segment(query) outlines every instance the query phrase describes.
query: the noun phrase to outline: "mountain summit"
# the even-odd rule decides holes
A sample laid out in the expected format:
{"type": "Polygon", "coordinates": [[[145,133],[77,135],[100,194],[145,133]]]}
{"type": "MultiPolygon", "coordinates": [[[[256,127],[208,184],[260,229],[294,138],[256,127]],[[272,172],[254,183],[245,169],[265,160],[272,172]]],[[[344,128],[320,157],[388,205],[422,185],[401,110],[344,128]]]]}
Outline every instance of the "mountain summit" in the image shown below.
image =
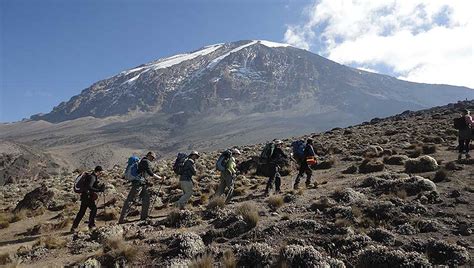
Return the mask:
{"type": "Polygon", "coordinates": [[[317,114],[335,111],[347,112],[356,118],[363,119],[373,116],[388,115],[408,109],[419,109],[467,98],[474,99],[474,91],[468,88],[440,85],[429,85],[402,81],[388,76],[371,73],[341,65],[312,53],[284,44],[261,40],[247,40],[229,43],[210,45],[189,53],[180,54],[150,62],[122,72],[117,75],[94,84],[69,100],[60,104],[47,114],[31,116],[35,120],[45,120],[54,123],[89,116],[100,118],[134,112],[158,112],[168,114],[184,113],[197,114],[208,116],[225,114],[242,115],[280,111],[303,114],[317,114]]]}

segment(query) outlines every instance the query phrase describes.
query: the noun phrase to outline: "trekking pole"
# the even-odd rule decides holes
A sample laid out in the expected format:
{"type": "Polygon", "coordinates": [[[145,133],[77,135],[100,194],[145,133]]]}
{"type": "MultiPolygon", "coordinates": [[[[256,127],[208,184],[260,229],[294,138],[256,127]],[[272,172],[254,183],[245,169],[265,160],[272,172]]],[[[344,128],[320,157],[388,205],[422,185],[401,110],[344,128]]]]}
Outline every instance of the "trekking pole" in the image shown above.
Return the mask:
{"type": "Polygon", "coordinates": [[[104,190],[103,194],[104,202],[103,204],[104,208],[104,222],[106,226],[107,221],[106,206],[106,194],[104,190]]]}

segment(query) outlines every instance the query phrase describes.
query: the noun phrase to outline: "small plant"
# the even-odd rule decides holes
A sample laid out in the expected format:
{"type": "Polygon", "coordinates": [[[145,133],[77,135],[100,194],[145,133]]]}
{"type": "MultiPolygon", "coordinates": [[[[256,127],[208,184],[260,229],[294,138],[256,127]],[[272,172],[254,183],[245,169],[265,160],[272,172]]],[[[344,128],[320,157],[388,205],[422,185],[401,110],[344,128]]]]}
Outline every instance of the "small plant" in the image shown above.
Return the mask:
{"type": "Polygon", "coordinates": [[[432,154],[436,153],[437,149],[436,145],[432,144],[427,144],[422,146],[422,150],[423,154],[432,154]]]}
{"type": "Polygon", "coordinates": [[[447,171],[445,169],[442,169],[438,170],[435,174],[435,175],[433,179],[434,182],[438,182],[445,181],[447,179],[448,175],[447,171]]]}
{"type": "Polygon", "coordinates": [[[234,254],[232,250],[228,249],[230,250],[225,251],[222,257],[221,262],[222,266],[225,268],[236,268],[237,266],[237,262],[234,254]]]}
{"type": "Polygon", "coordinates": [[[267,203],[271,210],[275,211],[283,205],[284,203],[283,197],[282,197],[278,195],[273,195],[275,196],[272,196],[267,199],[267,203]]]}
{"type": "Polygon", "coordinates": [[[216,196],[218,197],[213,197],[209,202],[206,209],[211,210],[221,209],[225,207],[225,197],[223,196],[216,196]]]}
{"type": "Polygon", "coordinates": [[[243,218],[246,223],[253,228],[254,227],[256,226],[259,220],[259,216],[257,207],[253,203],[249,202],[246,202],[239,207],[237,211],[243,218]]]}
{"type": "Polygon", "coordinates": [[[246,192],[246,188],[242,187],[237,187],[239,188],[235,188],[233,192],[233,195],[236,196],[241,196],[245,194],[246,192]]]}
{"type": "Polygon", "coordinates": [[[49,249],[57,249],[62,248],[66,245],[66,241],[64,238],[49,236],[45,236],[47,237],[42,237],[35,243],[33,247],[43,247],[49,249]]]}
{"type": "Polygon", "coordinates": [[[13,261],[9,253],[1,253],[0,256],[0,265],[6,265],[12,263],[13,261]]]}
{"type": "Polygon", "coordinates": [[[204,256],[200,256],[196,258],[190,263],[188,267],[193,268],[212,268],[214,264],[214,260],[212,256],[213,255],[207,254],[202,255],[204,256]]]}
{"type": "Polygon", "coordinates": [[[128,262],[133,261],[136,257],[138,253],[138,249],[135,247],[129,245],[124,242],[123,239],[116,239],[112,240],[108,240],[104,246],[103,250],[106,256],[114,259],[114,260],[120,257],[124,257],[128,262]]]}

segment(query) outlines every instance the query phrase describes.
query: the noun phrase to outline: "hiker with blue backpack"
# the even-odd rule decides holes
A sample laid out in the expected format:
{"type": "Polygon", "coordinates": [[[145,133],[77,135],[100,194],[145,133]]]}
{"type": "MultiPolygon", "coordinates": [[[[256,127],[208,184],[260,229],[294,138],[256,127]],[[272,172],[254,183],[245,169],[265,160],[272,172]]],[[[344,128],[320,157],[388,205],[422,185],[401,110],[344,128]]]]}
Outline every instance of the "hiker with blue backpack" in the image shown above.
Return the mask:
{"type": "Polygon", "coordinates": [[[295,190],[299,188],[299,183],[301,178],[306,173],[306,187],[309,188],[311,184],[312,171],[310,165],[315,164],[316,162],[316,155],[315,151],[313,147],[313,141],[311,138],[307,138],[306,145],[304,145],[303,150],[301,150],[303,141],[297,141],[292,144],[293,148],[293,155],[295,159],[299,165],[299,172],[297,176],[293,187],[295,190]]]}
{"type": "Polygon", "coordinates": [[[140,220],[145,220],[148,218],[150,203],[150,194],[148,190],[153,184],[148,178],[161,179],[161,177],[154,173],[151,168],[151,162],[156,159],[156,154],[153,152],[148,152],[145,157],[140,160],[139,158],[134,156],[130,157],[128,163],[124,176],[132,185],[132,187],[124,203],[119,220],[119,224],[124,223],[129,210],[132,203],[136,198],[137,194],[140,194],[140,198],[142,202],[142,207],[140,216],[140,220]]]}
{"type": "Polygon", "coordinates": [[[183,153],[179,153],[177,158],[173,166],[174,172],[180,176],[180,186],[183,192],[183,194],[177,202],[176,205],[179,209],[184,210],[185,206],[193,194],[193,187],[194,183],[192,177],[198,173],[195,166],[195,162],[200,156],[197,151],[192,151],[189,155],[183,153]]]}
{"type": "Polygon", "coordinates": [[[105,184],[100,184],[98,179],[102,176],[103,172],[103,168],[100,166],[96,166],[93,172],[85,172],[78,175],[75,181],[74,186],[74,192],[81,194],[80,198],[81,202],[80,208],[74,220],[71,228],[71,232],[75,231],[79,225],[86,212],[87,208],[91,209],[90,210],[88,225],[89,229],[95,228],[95,220],[97,209],[96,201],[98,198],[98,192],[104,192],[105,188],[105,184]]]}
{"type": "Polygon", "coordinates": [[[218,159],[216,163],[216,169],[221,172],[220,183],[214,196],[220,196],[224,193],[227,188],[228,190],[226,198],[226,202],[229,202],[232,197],[233,192],[236,173],[236,167],[237,165],[234,156],[241,155],[240,151],[235,148],[230,150],[230,149],[223,152],[218,159]]]}

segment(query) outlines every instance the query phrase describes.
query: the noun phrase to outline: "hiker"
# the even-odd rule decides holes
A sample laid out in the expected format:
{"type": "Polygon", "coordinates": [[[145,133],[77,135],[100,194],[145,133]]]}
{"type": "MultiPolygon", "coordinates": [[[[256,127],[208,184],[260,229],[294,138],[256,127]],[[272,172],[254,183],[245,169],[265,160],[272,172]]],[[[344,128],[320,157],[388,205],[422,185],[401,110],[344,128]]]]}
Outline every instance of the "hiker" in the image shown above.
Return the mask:
{"type": "Polygon", "coordinates": [[[188,156],[184,163],[180,177],[180,184],[182,191],[183,189],[183,194],[176,204],[182,211],[185,207],[185,206],[191,197],[193,193],[193,183],[192,176],[196,175],[197,171],[196,172],[195,162],[200,156],[197,151],[192,151],[188,156]]]}
{"type": "Polygon", "coordinates": [[[103,168],[100,166],[96,166],[93,172],[87,172],[79,175],[74,187],[76,192],[81,194],[80,198],[81,202],[80,208],[74,220],[71,228],[71,232],[75,231],[79,225],[86,212],[87,208],[91,209],[90,210],[88,225],[89,229],[95,228],[95,219],[97,211],[97,207],[95,202],[98,198],[97,192],[105,192],[105,184],[99,184],[99,177],[101,177],[103,173],[103,168]]]}
{"type": "Polygon", "coordinates": [[[234,148],[235,149],[225,151],[222,156],[227,158],[225,160],[224,169],[221,173],[220,179],[220,183],[216,192],[215,196],[220,196],[224,193],[227,188],[228,192],[226,199],[226,203],[230,201],[234,189],[234,185],[236,173],[236,161],[234,156],[241,155],[241,153],[238,149],[234,148]],[[229,154],[226,156],[224,154],[229,154]]]}
{"type": "Polygon", "coordinates": [[[465,153],[466,158],[470,158],[470,154],[469,154],[471,138],[472,134],[470,129],[474,127],[474,122],[470,114],[470,111],[466,109],[465,108],[462,112],[462,117],[460,118],[464,118],[464,122],[465,124],[459,128],[458,136],[459,142],[458,153],[459,151],[458,159],[461,160],[462,158],[462,154],[465,153]]]}
{"type": "Polygon", "coordinates": [[[269,175],[270,174],[265,191],[265,195],[268,195],[270,190],[273,188],[273,183],[275,183],[275,192],[280,194],[281,190],[280,188],[281,184],[281,177],[279,172],[281,164],[285,163],[288,157],[281,148],[282,142],[281,140],[274,140],[273,142],[275,146],[268,160],[269,175]]]}
{"type": "Polygon", "coordinates": [[[142,158],[138,164],[138,174],[137,179],[131,181],[132,187],[124,203],[119,220],[119,224],[124,223],[132,202],[136,199],[138,193],[142,203],[141,213],[140,216],[140,220],[146,220],[148,216],[150,204],[150,196],[148,188],[154,185],[146,177],[151,177],[159,180],[162,178],[154,173],[151,168],[151,162],[156,159],[156,154],[153,152],[148,152],[145,157],[142,158]]]}
{"type": "Polygon", "coordinates": [[[313,147],[313,139],[309,138],[308,138],[306,142],[305,148],[304,150],[303,157],[298,161],[299,167],[299,172],[295,180],[294,187],[293,187],[296,191],[299,187],[300,178],[305,174],[306,174],[306,180],[305,184],[308,189],[311,183],[312,171],[307,161],[309,159],[314,159],[316,156],[316,154],[313,147]]]}

